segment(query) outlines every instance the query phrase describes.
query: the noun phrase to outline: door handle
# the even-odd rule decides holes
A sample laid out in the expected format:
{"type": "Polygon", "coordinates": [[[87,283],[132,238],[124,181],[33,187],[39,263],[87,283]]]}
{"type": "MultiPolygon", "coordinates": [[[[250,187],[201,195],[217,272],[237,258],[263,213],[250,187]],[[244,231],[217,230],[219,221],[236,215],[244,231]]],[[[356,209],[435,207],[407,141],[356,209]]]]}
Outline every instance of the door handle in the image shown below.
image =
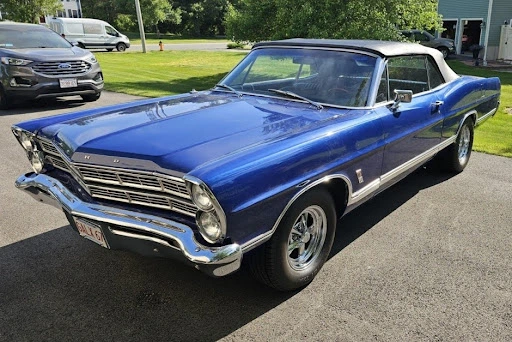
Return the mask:
{"type": "Polygon", "coordinates": [[[440,108],[444,103],[444,101],[438,100],[431,104],[431,110],[432,114],[440,113],[440,108]]]}

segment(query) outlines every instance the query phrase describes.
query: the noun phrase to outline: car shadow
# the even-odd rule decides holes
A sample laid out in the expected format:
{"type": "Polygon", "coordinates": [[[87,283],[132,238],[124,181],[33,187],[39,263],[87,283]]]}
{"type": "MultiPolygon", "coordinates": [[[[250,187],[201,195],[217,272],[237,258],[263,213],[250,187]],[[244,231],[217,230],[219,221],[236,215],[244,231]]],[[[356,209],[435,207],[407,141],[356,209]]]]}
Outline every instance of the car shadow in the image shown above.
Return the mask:
{"type": "MultiPolygon", "coordinates": [[[[168,259],[148,258],[127,252],[107,250],[80,238],[69,226],[65,226],[0,248],[0,273],[2,278],[0,289],[0,323],[3,327],[0,338],[6,340],[76,340],[80,341],[137,340],[214,341],[228,335],[271,310],[296,294],[276,292],[252,280],[245,268],[235,274],[222,278],[210,278],[194,269],[168,259]]],[[[335,255],[423,189],[433,186],[450,178],[446,175],[433,173],[420,169],[390,189],[354,211],[341,220],[331,256],[335,255]]]]}
{"type": "Polygon", "coordinates": [[[72,97],[58,98],[52,98],[40,100],[35,100],[19,101],[13,104],[10,109],[4,110],[0,110],[0,116],[16,115],[23,114],[27,114],[48,111],[52,110],[67,109],[76,109],[81,107],[86,104],[81,97],[77,96],[72,97]]]}
{"type": "Polygon", "coordinates": [[[329,258],[330,259],[365,233],[413,197],[422,190],[443,182],[453,177],[454,174],[439,172],[428,164],[417,170],[396,184],[376,196],[349,213],[338,221],[336,236],[329,258]]]}

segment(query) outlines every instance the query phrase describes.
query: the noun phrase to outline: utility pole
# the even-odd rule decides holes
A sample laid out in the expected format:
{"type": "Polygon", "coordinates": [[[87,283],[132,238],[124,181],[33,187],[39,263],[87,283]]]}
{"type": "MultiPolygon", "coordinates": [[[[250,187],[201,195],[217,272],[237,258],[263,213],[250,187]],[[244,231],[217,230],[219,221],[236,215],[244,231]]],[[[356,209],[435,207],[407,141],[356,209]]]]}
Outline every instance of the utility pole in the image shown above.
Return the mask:
{"type": "Polygon", "coordinates": [[[141,13],[139,0],[135,0],[135,4],[137,17],[142,46],[143,53],[146,53],[146,45],[145,36],[142,18],[142,14],[141,13]]]}

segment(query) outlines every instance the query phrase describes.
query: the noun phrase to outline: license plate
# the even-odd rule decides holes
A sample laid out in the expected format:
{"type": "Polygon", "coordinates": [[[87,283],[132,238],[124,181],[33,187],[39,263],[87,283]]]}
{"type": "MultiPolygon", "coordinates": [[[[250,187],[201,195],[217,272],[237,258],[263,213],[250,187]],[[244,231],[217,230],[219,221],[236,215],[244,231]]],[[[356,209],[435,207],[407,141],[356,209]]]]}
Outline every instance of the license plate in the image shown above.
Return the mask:
{"type": "Polygon", "coordinates": [[[102,246],[102,247],[109,248],[108,244],[100,227],[82,219],[74,218],[75,223],[79,233],[81,236],[94,242],[102,246]]]}
{"type": "Polygon", "coordinates": [[[77,79],[75,78],[68,78],[64,79],[59,79],[59,83],[61,88],[68,88],[77,87],[77,79]]]}

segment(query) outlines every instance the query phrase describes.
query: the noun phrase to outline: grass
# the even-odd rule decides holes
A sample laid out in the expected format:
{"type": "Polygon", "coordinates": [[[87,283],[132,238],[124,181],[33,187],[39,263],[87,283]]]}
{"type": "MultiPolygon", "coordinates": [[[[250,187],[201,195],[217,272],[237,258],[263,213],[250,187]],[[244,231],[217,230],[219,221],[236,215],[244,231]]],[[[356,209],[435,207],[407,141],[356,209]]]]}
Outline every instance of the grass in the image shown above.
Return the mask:
{"type": "Polygon", "coordinates": [[[510,72],[501,72],[484,68],[479,68],[466,65],[459,61],[450,61],[449,64],[458,74],[472,75],[484,77],[499,77],[501,82],[501,104],[499,109],[495,116],[489,119],[483,124],[476,129],[473,150],[490,154],[512,157],[512,114],[507,114],[506,109],[512,110],[512,70],[509,69],[510,72]]]}
{"type": "MultiPolygon", "coordinates": [[[[99,52],[95,54],[102,66],[105,76],[105,86],[107,90],[149,97],[155,97],[188,92],[193,89],[202,90],[210,88],[223,78],[246,54],[245,52],[171,51],[151,51],[145,54],[139,53],[130,53],[116,54],[99,52]]],[[[500,78],[502,86],[501,105],[496,115],[477,128],[473,148],[474,150],[491,154],[512,157],[512,115],[506,112],[506,108],[512,108],[512,72],[502,72],[481,68],[466,65],[458,61],[449,61],[450,66],[459,74],[472,75],[486,77],[496,76],[500,78]]]]}
{"type": "Polygon", "coordinates": [[[247,54],[240,52],[174,51],[151,51],[145,54],[135,53],[112,54],[108,53],[95,53],[105,75],[105,88],[108,90],[142,96],[155,97],[188,92],[193,89],[200,90],[211,88],[219,81],[247,54]]]}
{"type": "MultiPolygon", "coordinates": [[[[166,34],[162,34],[158,37],[156,33],[146,33],[145,36],[146,40],[146,44],[158,44],[161,40],[164,44],[178,44],[201,43],[226,43],[231,42],[224,37],[199,38],[191,37],[186,37],[178,35],[166,34]]],[[[141,43],[140,34],[137,32],[129,32],[125,34],[130,38],[130,43],[136,45],[141,43]]]]}

